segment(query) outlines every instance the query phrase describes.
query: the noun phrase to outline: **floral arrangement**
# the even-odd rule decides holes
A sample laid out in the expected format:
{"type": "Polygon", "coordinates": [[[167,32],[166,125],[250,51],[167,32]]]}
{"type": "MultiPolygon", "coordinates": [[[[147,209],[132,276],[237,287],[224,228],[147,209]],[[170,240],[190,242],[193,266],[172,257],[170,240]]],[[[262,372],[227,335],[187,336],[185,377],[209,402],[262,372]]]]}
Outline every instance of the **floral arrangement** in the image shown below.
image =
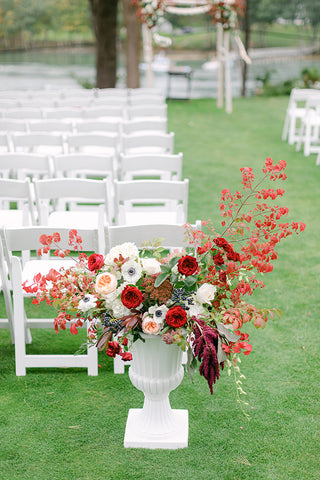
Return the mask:
{"type": "Polygon", "coordinates": [[[238,28],[238,15],[243,16],[245,7],[245,3],[244,0],[234,0],[218,1],[214,0],[209,11],[206,13],[211,16],[213,24],[222,24],[224,30],[234,30],[238,28]]]}
{"type": "Polygon", "coordinates": [[[160,17],[164,16],[164,7],[163,0],[132,0],[131,2],[133,6],[137,8],[137,15],[139,19],[142,23],[146,23],[146,24],[150,29],[154,27],[158,22],[160,17]]]}
{"type": "MultiPolygon", "coordinates": [[[[284,160],[274,165],[269,157],[264,164],[262,177],[256,180],[251,168],[241,168],[242,178],[242,191],[231,192],[227,189],[222,190],[220,207],[222,231],[218,233],[211,221],[203,221],[203,230],[195,230],[189,225],[185,226],[189,249],[165,254],[158,241],[147,245],[140,251],[133,243],[124,243],[113,248],[104,256],[94,253],[87,257],[82,250],[81,239],[75,230],[70,230],[70,246],[80,252],[73,267],[59,271],[51,270],[48,275],[37,275],[32,285],[22,285],[27,292],[36,294],[34,302],[38,303],[44,300],[58,308],[58,314],[54,322],[55,330],[66,329],[66,322],[71,322],[71,333],[75,334],[86,319],[89,323],[89,341],[112,357],[119,354],[125,362],[131,359],[130,342],[141,338],[141,333],[149,335],[160,335],[166,344],[177,344],[188,352],[188,369],[192,373],[199,361],[199,371],[207,381],[212,395],[212,388],[226,363],[230,374],[232,367],[239,369],[240,354],[248,355],[253,350],[245,326],[252,322],[256,328],[264,328],[268,318],[273,318],[278,309],[257,308],[246,300],[256,288],[265,286],[256,275],[272,272],[273,262],[277,257],[276,247],[284,238],[304,230],[305,224],[295,222],[289,223],[284,221],[289,208],[273,204],[285,194],[283,188],[263,187],[264,182],[268,181],[272,184],[286,180],[284,160]]],[[[41,235],[39,254],[48,253],[50,249],[55,248],[55,255],[68,256],[70,251],[59,249],[60,235],[55,233],[51,236],[41,235]]],[[[236,381],[241,394],[241,380],[236,381]]]]}

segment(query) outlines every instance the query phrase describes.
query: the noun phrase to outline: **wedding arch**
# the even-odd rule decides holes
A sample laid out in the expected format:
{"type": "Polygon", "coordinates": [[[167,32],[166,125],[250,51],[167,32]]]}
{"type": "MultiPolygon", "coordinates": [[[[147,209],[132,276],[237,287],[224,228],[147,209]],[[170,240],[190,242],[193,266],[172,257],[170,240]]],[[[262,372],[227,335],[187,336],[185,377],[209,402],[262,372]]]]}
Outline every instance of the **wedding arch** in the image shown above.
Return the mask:
{"type": "Polygon", "coordinates": [[[189,15],[206,14],[211,16],[213,22],[217,28],[217,47],[216,45],[218,68],[218,83],[217,104],[218,108],[222,108],[225,100],[225,109],[227,113],[232,113],[232,93],[230,63],[230,34],[232,34],[238,50],[239,57],[244,61],[249,64],[251,61],[237,32],[238,26],[238,15],[244,8],[244,0],[225,0],[221,1],[215,0],[133,0],[133,4],[138,8],[138,15],[142,23],[142,32],[144,61],[146,65],[146,80],[147,86],[151,88],[153,85],[153,72],[152,68],[153,54],[153,41],[160,46],[167,47],[171,45],[171,40],[158,34],[155,28],[158,24],[160,18],[164,16],[166,12],[178,15],[189,15]]]}

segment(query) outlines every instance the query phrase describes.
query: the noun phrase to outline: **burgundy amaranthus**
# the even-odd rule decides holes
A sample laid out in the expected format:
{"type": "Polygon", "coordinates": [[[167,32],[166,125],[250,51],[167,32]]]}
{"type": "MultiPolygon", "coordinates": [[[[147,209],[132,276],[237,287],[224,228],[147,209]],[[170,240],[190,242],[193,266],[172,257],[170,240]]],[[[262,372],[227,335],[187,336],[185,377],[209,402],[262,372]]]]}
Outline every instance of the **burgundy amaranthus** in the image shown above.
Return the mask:
{"type": "Polygon", "coordinates": [[[213,394],[213,385],[219,378],[219,364],[217,355],[218,343],[218,335],[216,331],[209,326],[205,324],[203,320],[193,318],[195,322],[193,330],[195,336],[193,344],[194,350],[194,355],[201,363],[199,369],[200,374],[207,380],[211,394],[213,394]]]}

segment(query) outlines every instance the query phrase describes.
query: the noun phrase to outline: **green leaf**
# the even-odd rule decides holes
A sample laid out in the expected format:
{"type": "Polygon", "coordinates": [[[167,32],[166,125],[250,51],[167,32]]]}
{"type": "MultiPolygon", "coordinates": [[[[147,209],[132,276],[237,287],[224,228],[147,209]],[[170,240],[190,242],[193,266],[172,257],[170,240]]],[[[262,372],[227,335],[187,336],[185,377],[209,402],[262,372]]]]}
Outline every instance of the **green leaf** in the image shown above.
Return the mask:
{"type": "Polygon", "coordinates": [[[177,282],[178,278],[177,274],[173,273],[171,273],[170,280],[171,283],[174,284],[177,282]]]}
{"type": "Polygon", "coordinates": [[[189,289],[193,287],[196,283],[197,281],[197,277],[193,276],[189,276],[185,278],[184,284],[187,289],[189,289]]]}
{"type": "Polygon", "coordinates": [[[157,287],[158,287],[169,277],[169,273],[162,273],[156,278],[154,286],[157,287]]]}
{"type": "Polygon", "coordinates": [[[162,264],[160,267],[162,272],[165,273],[170,273],[171,271],[171,270],[170,266],[166,264],[162,264]]]}
{"type": "Polygon", "coordinates": [[[178,263],[179,259],[178,257],[175,257],[171,259],[169,263],[169,265],[171,269],[178,263]]]}
{"type": "Polygon", "coordinates": [[[193,376],[197,369],[197,365],[198,363],[196,359],[193,355],[191,348],[188,348],[187,351],[187,361],[186,368],[190,378],[191,382],[193,382],[193,376]]]}

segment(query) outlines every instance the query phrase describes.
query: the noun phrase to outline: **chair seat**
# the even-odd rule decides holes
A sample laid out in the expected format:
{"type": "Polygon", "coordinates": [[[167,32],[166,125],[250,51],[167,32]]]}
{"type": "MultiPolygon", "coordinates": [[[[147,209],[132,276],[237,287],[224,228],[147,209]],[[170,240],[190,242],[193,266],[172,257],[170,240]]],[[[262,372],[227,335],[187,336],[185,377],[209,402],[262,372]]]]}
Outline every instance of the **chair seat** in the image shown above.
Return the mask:
{"type": "Polygon", "coordinates": [[[149,212],[144,211],[140,212],[129,212],[127,211],[123,220],[123,224],[127,225],[152,224],[174,224],[181,223],[177,219],[177,211],[171,211],[159,212],[155,211],[149,212]]]}
{"type": "MultiPolygon", "coordinates": [[[[8,210],[0,210],[0,226],[5,226],[6,228],[22,226],[24,223],[24,212],[21,210],[17,210],[12,209],[8,210]]],[[[30,225],[31,223],[31,218],[30,220],[30,225]]]]}
{"type": "Polygon", "coordinates": [[[53,212],[49,215],[48,222],[49,227],[57,228],[66,226],[71,229],[74,228],[79,228],[94,229],[98,228],[99,222],[99,217],[98,206],[96,210],[88,211],[88,207],[86,205],[87,209],[86,210],[72,211],[59,211],[53,212]]]}

